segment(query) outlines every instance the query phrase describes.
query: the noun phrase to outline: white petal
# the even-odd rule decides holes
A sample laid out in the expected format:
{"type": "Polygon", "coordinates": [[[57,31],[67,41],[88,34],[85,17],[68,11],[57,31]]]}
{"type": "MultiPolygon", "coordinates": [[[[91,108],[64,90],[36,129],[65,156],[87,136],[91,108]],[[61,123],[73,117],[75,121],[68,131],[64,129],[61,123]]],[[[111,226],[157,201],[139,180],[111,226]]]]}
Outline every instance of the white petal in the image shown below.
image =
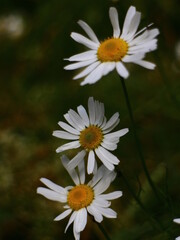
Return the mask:
{"type": "Polygon", "coordinates": [[[88,102],[88,109],[89,113],[90,123],[91,124],[93,125],[95,121],[95,103],[93,97],[89,97],[88,102]]]}
{"type": "Polygon", "coordinates": [[[175,218],[177,219],[173,219],[173,222],[180,224],[180,218],[175,218]]]}
{"type": "Polygon", "coordinates": [[[74,221],[74,227],[76,232],[80,232],[83,231],[87,223],[87,212],[86,208],[83,208],[79,210],[78,209],[75,220],[74,221]]]}
{"type": "Polygon", "coordinates": [[[129,73],[122,63],[123,62],[117,62],[116,65],[116,69],[118,73],[121,77],[126,78],[124,79],[128,78],[129,74],[129,73]]]}
{"type": "Polygon", "coordinates": [[[108,140],[103,139],[103,143],[102,141],[101,146],[111,151],[115,150],[116,148],[117,150],[117,144],[106,141],[108,140]]]}
{"type": "Polygon", "coordinates": [[[71,127],[71,126],[66,123],[59,121],[58,124],[59,126],[70,133],[77,135],[81,134],[80,133],[77,129],[71,127]]]}
{"type": "Polygon", "coordinates": [[[99,151],[102,155],[104,159],[106,159],[107,162],[108,160],[111,164],[115,164],[116,165],[120,162],[119,159],[110,152],[104,148],[100,146],[98,148],[99,151]]]}
{"type": "Polygon", "coordinates": [[[94,61],[92,64],[87,67],[73,78],[75,80],[86,76],[91,72],[99,65],[100,65],[100,62],[98,61],[94,61]]]}
{"type": "Polygon", "coordinates": [[[100,80],[104,73],[105,64],[103,63],[102,63],[96,67],[95,70],[94,70],[85,78],[83,82],[81,82],[81,84],[82,86],[86,84],[93,84],[99,80],[100,80]]]}
{"type": "Polygon", "coordinates": [[[82,119],[74,110],[70,109],[68,112],[69,116],[76,125],[78,128],[78,129],[83,130],[85,127],[84,123],[82,119]]]}
{"type": "Polygon", "coordinates": [[[48,179],[44,178],[42,178],[39,180],[52,190],[61,194],[67,194],[67,191],[62,187],[54,183],[48,179]]]}
{"type": "Polygon", "coordinates": [[[77,62],[81,61],[84,61],[91,60],[96,58],[96,52],[98,51],[92,50],[88,50],[90,51],[86,51],[82,53],[74,55],[71,57],[64,60],[73,61],[79,61],[77,62]]]}
{"type": "Polygon", "coordinates": [[[77,125],[77,120],[75,119],[74,118],[71,114],[71,116],[67,113],[68,114],[64,114],[64,117],[70,125],[71,125],[80,132],[82,130],[82,126],[79,126],[79,122],[77,125]]]}
{"type": "Polygon", "coordinates": [[[114,191],[116,192],[112,192],[108,194],[102,194],[97,197],[101,198],[108,200],[111,200],[116,199],[122,196],[122,191],[114,191]]]}
{"type": "Polygon", "coordinates": [[[116,62],[105,62],[103,63],[104,65],[103,76],[107,75],[108,73],[114,70],[116,64],[114,63],[116,62]]]}
{"type": "Polygon", "coordinates": [[[129,31],[129,28],[133,18],[136,12],[136,8],[132,6],[128,9],[128,11],[126,15],[123,27],[121,38],[125,37],[129,31]]]}
{"type": "Polygon", "coordinates": [[[154,69],[156,65],[150,62],[142,60],[138,60],[140,61],[135,61],[134,63],[148,69],[153,70],[154,69]]]}
{"type": "Polygon", "coordinates": [[[95,159],[94,151],[92,149],[89,153],[88,158],[88,163],[87,170],[88,174],[91,174],[92,173],[94,169],[95,159]]]}
{"type": "Polygon", "coordinates": [[[117,218],[117,213],[111,209],[109,208],[97,207],[98,211],[100,211],[100,213],[104,216],[108,218],[117,218]]]}
{"type": "Polygon", "coordinates": [[[81,162],[79,161],[84,161],[84,156],[86,155],[86,151],[84,150],[83,150],[77,154],[68,164],[68,169],[72,170],[73,169],[81,162]]]}
{"type": "Polygon", "coordinates": [[[100,222],[98,223],[102,222],[103,219],[102,214],[98,213],[100,212],[98,211],[97,210],[93,205],[92,203],[91,205],[87,207],[87,209],[90,214],[94,216],[95,221],[100,222]]]}
{"type": "Polygon", "coordinates": [[[99,41],[97,37],[94,32],[88,24],[81,20],[79,20],[78,23],[83,29],[87,34],[93,42],[95,42],[99,44],[99,41]]]}
{"type": "Polygon", "coordinates": [[[69,169],[69,166],[68,165],[70,161],[69,160],[64,154],[61,158],[61,161],[64,167],[67,171],[76,185],[79,185],[80,183],[79,177],[76,171],[74,170],[76,169],[69,169]]]}
{"type": "Polygon", "coordinates": [[[107,168],[105,166],[101,165],[102,166],[98,168],[97,171],[90,182],[87,184],[90,185],[91,187],[95,187],[93,186],[97,184],[97,183],[103,176],[107,171],[107,168]]]}
{"type": "Polygon", "coordinates": [[[73,32],[72,34],[71,32],[71,37],[77,42],[82,44],[87,47],[94,50],[98,50],[97,49],[99,45],[99,44],[95,42],[90,40],[82,35],[78,33],[73,32]]]}
{"type": "Polygon", "coordinates": [[[37,188],[37,193],[42,195],[48,199],[51,200],[61,202],[67,202],[67,196],[56,192],[48,189],[46,188],[41,187],[37,188]]]}
{"type": "Polygon", "coordinates": [[[109,15],[111,23],[113,27],[113,37],[118,38],[120,35],[120,29],[119,24],[118,13],[116,9],[117,8],[111,7],[109,10],[109,15]]]}
{"type": "Polygon", "coordinates": [[[89,59],[91,60],[77,62],[77,63],[70,64],[64,67],[65,70],[72,70],[84,67],[89,65],[93,63],[94,62],[96,61],[93,59],[89,59]]]}
{"type": "Polygon", "coordinates": [[[125,129],[122,129],[118,131],[111,133],[105,135],[106,139],[111,138],[113,138],[116,137],[114,138],[118,137],[119,138],[123,136],[130,131],[129,130],[128,128],[123,128],[125,129]]]}
{"type": "Polygon", "coordinates": [[[73,134],[63,131],[56,130],[55,132],[54,130],[52,135],[54,136],[62,139],[75,140],[79,139],[79,136],[73,134]]]}
{"type": "Polygon", "coordinates": [[[78,111],[78,112],[82,119],[84,124],[86,127],[89,126],[89,118],[87,113],[85,109],[81,104],[80,107],[79,105],[77,109],[78,111]]]}
{"type": "Polygon", "coordinates": [[[71,223],[75,220],[77,213],[77,211],[74,211],[71,216],[65,229],[65,234],[67,230],[71,223]]]}
{"type": "Polygon", "coordinates": [[[105,166],[111,171],[115,170],[114,169],[114,165],[108,160],[110,159],[106,159],[108,158],[104,156],[101,151],[100,152],[98,147],[96,150],[95,148],[95,151],[98,157],[105,166]]]}
{"type": "Polygon", "coordinates": [[[97,196],[93,201],[93,204],[94,206],[109,207],[111,204],[112,203],[103,198],[100,198],[101,195],[97,196]]]}
{"type": "Polygon", "coordinates": [[[103,128],[103,131],[107,129],[113,125],[114,125],[114,124],[117,120],[119,117],[119,113],[115,113],[109,120],[103,128]]]}
{"type": "Polygon", "coordinates": [[[129,28],[129,34],[123,38],[128,41],[130,39],[132,39],[136,32],[138,28],[140,22],[141,14],[140,12],[136,12],[132,20],[131,24],[129,28]]]}
{"type": "Polygon", "coordinates": [[[85,182],[85,171],[84,160],[80,161],[80,163],[78,164],[79,176],[80,180],[80,184],[84,184],[85,182]]]}
{"type": "Polygon", "coordinates": [[[79,141],[72,141],[72,142],[65,144],[56,149],[57,154],[58,153],[71,149],[75,149],[80,147],[80,145],[79,141]]]}
{"type": "Polygon", "coordinates": [[[65,211],[59,215],[54,219],[54,221],[58,221],[63,219],[67,216],[72,212],[72,209],[69,209],[65,211]]]}
{"type": "Polygon", "coordinates": [[[131,55],[127,55],[121,60],[124,62],[131,62],[143,59],[145,55],[145,53],[138,53],[136,54],[131,55]]]}

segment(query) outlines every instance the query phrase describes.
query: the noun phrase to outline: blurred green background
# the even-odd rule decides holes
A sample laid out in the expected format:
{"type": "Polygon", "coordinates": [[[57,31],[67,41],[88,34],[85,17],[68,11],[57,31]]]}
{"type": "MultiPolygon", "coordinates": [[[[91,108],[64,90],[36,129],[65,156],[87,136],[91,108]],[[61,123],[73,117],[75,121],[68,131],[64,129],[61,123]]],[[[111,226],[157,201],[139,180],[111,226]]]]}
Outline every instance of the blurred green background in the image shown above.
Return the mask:
{"type": "MultiPolygon", "coordinates": [[[[92,95],[96,99],[105,103],[106,114],[108,118],[118,110],[121,121],[117,128],[129,127],[130,131],[120,142],[116,153],[121,161],[119,167],[128,180],[136,193],[141,192],[141,197],[152,216],[162,223],[162,225],[176,236],[180,235],[180,226],[172,222],[173,217],[180,217],[180,164],[178,150],[179,139],[178,130],[179,115],[180,61],[180,0],[143,0],[125,1],[95,0],[87,1],[81,0],[75,1],[71,0],[0,0],[0,112],[0,240],[40,240],[73,239],[72,226],[65,235],[64,231],[68,218],[58,222],[52,221],[62,210],[62,206],[58,203],[50,201],[36,194],[36,188],[43,185],[38,181],[42,177],[46,177],[63,186],[71,185],[71,179],[62,167],[59,156],[54,150],[64,142],[52,136],[52,131],[59,128],[57,123],[70,108],[74,109],[81,104],[87,106],[88,97],[92,95]],[[69,35],[73,31],[84,33],[76,23],[80,19],[86,21],[95,31],[99,39],[103,40],[112,34],[112,28],[109,20],[108,11],[110,6],[117,6],[121,28],[129,5],[134,5],[142,14],[140,29],[152,22],[160,31],[158,50],[147,55],[146,59],[156,63],[157,67],[153,72],[135,65],[126,65],[130,72],[130,77],[126,80],[126,84],[133,110],[139,137],[141,141],[148,168],[164,200],[162,205],[157,202],[148,186],[138,158],[125,101],[120,80],[115,72],[108,75],[94,85],[87,85],[80,88],[80,81],[73,81],[72,77],[78,72],[62,70],[67,63],[62,59],[81,52],[86,48],[71,39],[69,35]]],[[[155,230],[144,213],[134,201],[122,178],[116,178],[109,191],[122,190],[124,194],[122,198],[113,201],[112,208],[119,214],[117,219],[105,219],[102,224],[112,239],[117,240],[147,240],[171,239],[165,232],[155,230]]],[[[87,226],[80,239],[90,240],[105,239],[103,235],[95,223],[90,218],[87,226]]]]}

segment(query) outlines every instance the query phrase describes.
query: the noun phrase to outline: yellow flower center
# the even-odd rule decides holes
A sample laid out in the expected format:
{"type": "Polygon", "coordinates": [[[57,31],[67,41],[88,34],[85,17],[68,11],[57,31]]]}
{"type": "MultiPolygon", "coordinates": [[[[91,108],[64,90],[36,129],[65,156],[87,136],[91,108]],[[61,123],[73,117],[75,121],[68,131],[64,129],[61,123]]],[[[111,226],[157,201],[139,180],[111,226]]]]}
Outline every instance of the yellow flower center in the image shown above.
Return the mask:
{"type": "Polygon", "coordinates": [[[119,61],[127,54],[128,48],[128,43],[122,39],[118,38],[109,38],[111,39],[107,39],[101,43],[98,49],[97,54],[98,59],[102,62],[106,62],[111,61],[115,62],[119,61]]]}
{"type": "Polygon", "coordinates": [[[81,131],[80,135],[80,139],[79,140],[82,147],[87,150],[91,150],[97,148],[99,146],[103,139],[103,135],[102,131],[99,127],[92,125],[90,125],[90,126],[81,131]]]}
{"type": "Polygon", "coordinates": [[[76,186],[70,190],[67,197],[67,201],[69,205],[72,209],[77,211],[78,210],[82,208],[87,207],[89,205],[90,205],[94,198],[94,192],[92,188],[86,185],[79,185],[77,186],[76,186]]]}

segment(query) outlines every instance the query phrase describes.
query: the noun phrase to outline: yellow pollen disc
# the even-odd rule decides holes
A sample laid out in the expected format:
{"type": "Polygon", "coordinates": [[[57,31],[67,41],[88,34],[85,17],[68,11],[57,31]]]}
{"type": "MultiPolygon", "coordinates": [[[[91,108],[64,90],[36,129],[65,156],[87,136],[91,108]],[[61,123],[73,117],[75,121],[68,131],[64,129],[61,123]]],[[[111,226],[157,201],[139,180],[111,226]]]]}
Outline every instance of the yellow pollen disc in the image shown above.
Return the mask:
{"type": "Polygon", "coordinates": [[[122,39],[118,38],[111,38],[106,40],[101,43],[98,49],[97,54],[98,59],[102,62],[106,62],[111,61],[115,62],[119,61],[127,54],[128,48],[128,43],[122,39]]]}
{"type": "Polygon", "coordinates": [[[79,140],[82,147],[87,150],[92,150],[98,147],[102,141],[103,139],[103,135],[102,131],[99,127],[92,125],[90,125],[90,126],[81,131],[80,135],[80,139],[79,140]]]}
{"type": "Polygon", "coordinates": [[[94,192],[92,188],[86,185],[78,185],[71,189],[68,194],[67,201],[69,205],[72,209],[77,211],[78,210],[82,208],[87,207],[89,205],[90,205],[94,198],[94,192]]]}

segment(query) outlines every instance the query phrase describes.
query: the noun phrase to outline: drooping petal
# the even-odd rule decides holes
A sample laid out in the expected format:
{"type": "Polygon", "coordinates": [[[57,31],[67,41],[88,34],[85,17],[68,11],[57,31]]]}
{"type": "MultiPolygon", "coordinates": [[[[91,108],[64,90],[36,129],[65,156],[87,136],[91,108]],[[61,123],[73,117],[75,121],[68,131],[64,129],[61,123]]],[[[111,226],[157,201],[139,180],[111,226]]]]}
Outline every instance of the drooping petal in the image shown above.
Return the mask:
{"type": "Polygon", "coordinates": [[[91,174],[92,173],[94,169],[95,159],[95,155],[93,150],[92,149],[89,153],[88,158],[87,170],[88,174],[91,174]]]}
{"type": "Polygon", "coordinates": [[[111,171],[115,170],[114,169],[114,165],[111,163],[110,162],[108,158],[107,160],[106,156],[105,158],[101,151],[100,152],[98,147],[96,150],[95,148],[95,151],[98,157],[105,166],[111,171]]]}
{"type": "Polygon", "coordinates": [[[79,20],[78,23],[83,29],[87,34],[93,42],[95,42],[99,44],[99,41],[96,35],[92,29],[88,24],[81,20],[79,20]]]}
{"type": "Polygon", "coordinates": [[[82,35],[78,33],[73,32],[72,34],[71,32],[71,37],[77,42],[82,44],[87,47],[93,50],[97,50],[97,49],[99,45],[99,44],[90,40],[82,35]]]}
{"type": "Polygon", "coordinates": [[[67,200],[67,196],[56,192],[48,189],[47,188],[39,187],[37,189],[37,193],[42,195],[48,199],[51,200],[61,202],[66,202],[67,200]]]}
{"type": "Polygon", "coordinates": [[[62,187],[54,183],[48,179],[46,178],[42,178],[39,180],[52,190],[61,194],[65,194],[66,196],[67,192],[63,187],[62,187]]]}
{"type": "Polygon", "coordinates": [[[87,67],[73,78],[75,80],[86,76],[90,73],[99,65],[100,65],[100,62],[99,61],[95,61],[87,67]]]}
{"type": "Polygon", "coordinates": [[[95,221],[100,222],[98,223],[102,222],[103,218],[102,213],[101,215],[99,211],[97,211],[97,210],[93,205],[92,203],[91,205],[87,207],[88,212],[92,215],[94,216],[95,221]]]}
{"type": "Polygon", "coordinates": [[[69,209],[65,211],[59,215],[53,220],[55,221],[59,221],[63,219],[67,216],[72,212],[72,209],[69,209]]]}
{"type": "Polygon", "coordinates": [[[65,234],[67,230],[71,223],[75,220],[77,213],[77,211],[74,211],[71,216],[65,229],[65,234]]]}
{"type": "Polygon", "coordinates": [[[138,60],[140,61],[135,61],[134,63],[148,69],[153,70],[154,69],[156,65],[150,62],[143,60],[138,60]]]}
{"type": "Polygon", "coordinates": [[[80,184],[84,184],[85,182],[85,169],[84,160],[80,161],[80,163],[78,164],[79,176],[80,180],[80,184]]]}
{"type": "Polygon", "coordinates": [[[68,169],[72,170],[73,169],[81,162],[79,161],[84,161],[84,156],[86,155],[86,151],[84,150],[83,150],[77,154],[68,164],[68,169]]]}
{"type": "Polygon", "coordinates": [[[118,73],[121,77],[126,78],[124,79],[128,78],[129,74],[129,73],[122,63],[123,62],[117,62],[116,65],[116,69],[118,73]]]}
{"type": "Polygon", "coordinates": [[[80,147],[80,145],[79,141],[72,141],[72,142],[65,144],[57,148],[56,151],[58,153],[71,149],[75,149],[80,147]]]}
{"type": "Polygon", "coordinates": [[[74,227],[76,232],[80,232],[83,231],[87,223],[87,212],[86,208],[81,208],[83,209],[78,210],[74,221],[74,227]]]}
{"type": "Polygon", "coordinates": [[[63,68],[66,70],[74,70],[80,68],[85,67],[93,63],[94,62],[96,61],[93,59],[89,59],[91,60],[76,62],[78,63],[73,63],[68,65],[63,68]]]}
{"type": "Polygon", "coordinates": [[[118,158],[110,152],[104,148],[100,146],[98,148],[99,153],[100,152],[103,157],[103,159],[107,159],[105,160],[110,162],[108,163],[115,164],[116,165],[120,162],[118,158]]]}
{"type": "Polygon", "coordinates": [[[122,191],[116,191],[106,194],[102,194],[97,197],[101,198],[108,200],[111,200],[116,199],[122,196],[122,191]]]}

